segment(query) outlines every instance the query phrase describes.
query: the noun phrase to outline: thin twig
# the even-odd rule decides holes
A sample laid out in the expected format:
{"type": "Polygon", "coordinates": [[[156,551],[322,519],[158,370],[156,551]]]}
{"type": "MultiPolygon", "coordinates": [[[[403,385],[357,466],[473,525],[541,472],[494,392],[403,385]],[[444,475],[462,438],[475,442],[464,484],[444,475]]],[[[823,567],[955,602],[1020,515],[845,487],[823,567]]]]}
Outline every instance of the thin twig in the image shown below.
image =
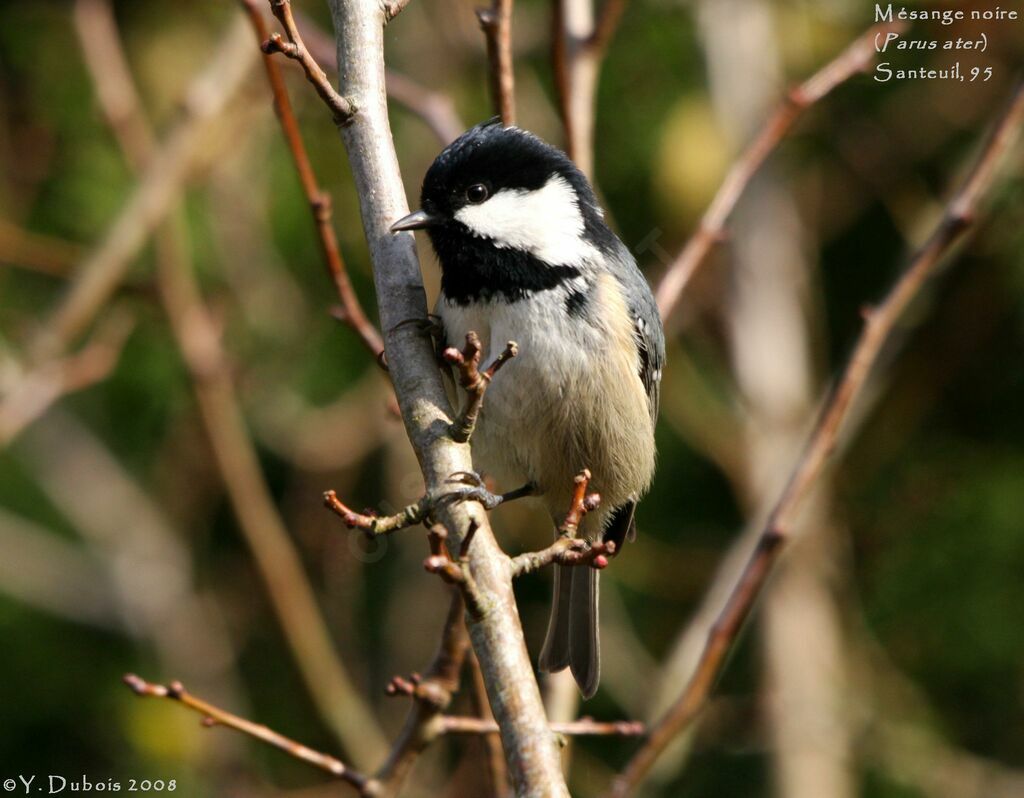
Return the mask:
{"type": "Polygon", "coordinates": [[[331,112],[336,124],[340,126],[350,122],[357,109],[352,101],[340,95],[332,86],[325,73],[307,49],[293,17],[290,0],[269,0],[272,13],[284,27],[286,40],[278,33],[273,33],[262,43],[262,51],[268,55],[280,53],[300,64],[308,80],[331,112]]]}
{"type": "Polygon", "coordinates": [[[485,35],[489,65],[492,96],[495,110],[503,125],[508,126],[515,123],[514,72],[512,52],[511,27],[513,0],[493,0],[490,7],[476,9],[476,16],[485,35]]]}
{"type": "Polygon", "coordinates": [[[597,509],[600,503],[600,494],[587,492],[591,478],[591,472],[586,468],[574,477],[574,487],[570,507],[564,520],[558,529],[560,534],[566,536],[574,536],[587,513],[597,509]]]}
{"type": "MultiPolygon", "coordinates": [[[[110,44],[121,39],[110,0],[75,0],[73,12],[74,22],[89,73],[94,76],[104,75],[104,80],[92,80],[99,104],[105,114],[107,123],[124,153],[152,153],[156,145],[153,132],[139,112],[140,102],[123,47],[110,44]]],[[[132,164],[136,171],[141,170],[145,164],[141,161],[132,164]]]]}
{"type": "Polygon", "coordinates": [[[427,517],[431,504],[426,498],[406,507],[399,513],[388,516],[377,516],[370,513],[358,513],[350,509],[338,499],[335,491],[329,490],[324,495],[324,504],[340,517],[349,529],[357,528],[366,532],[369,537],[386,534],[407,528],[423,522],[427,517]]]}
{"type": "Polygon", "coordinates": [[[513,575],[517,577],[528,574],[548,565],[555,564],[563,566],[581,566],[586,565],[600,571],[608,566],[609,560],[616,553],[616,544],[612,541],[587,541],[579,538],[559,537],[551,546],[539,551],[522,554],[512,558],[513,575]]]}
{"type": "Polygon", "coordinates": [[[465,337],[466,344],[463,350],[451,347],[444,351],[444,359],[457,368],[461,387],[466,391],[466,401],[451,426],[450,436],[458,443],[468,442],[472,436],[487,388],[497,371],[509,360],[518,354],[518,347],[514,341],[509,341],[500,355],[482,372],[479,369],[482,352],[480,339],[475,331],[469,331],[465,337]]]}
{"type": "Polygon", "coordinates": [[[422,120],[434,134],[442,145],[446,145],[453,141],[464,131],[466,126],[458,114],[454,101],[448,94],[430,89],[418,83],[408,76],[388,68],[386,75],[386,83],[388,95],[391,99],[422,120]]]}
{"type": "Polygon", "coordinates": [[[675,310],[685,289],[714,245],[723,238],[726,223],[749,182],[765,161],[791,130],[804,111],[821,100],[844,82],[867,69],[875,57],[875,37],[886,32],[903,30],[906,26],[900,23],[887,23],[870,29],[808,80],[790,90],[753,140],[734,163],[714,198],[702,217],[695,232],[677,257],[670,263],[656,288],[655,295],[662,319],[667,321],[675,310]]]}
{"type": "MultiPolygon", "coordinates": [[[[586,717],[571,722],[554,722],[549,725],[554,733],[572,736],[642,736],[646,730],[645,724],[638,721],[597,721],[592,718],[586,717]]],[[[470,717],[444,716],[442,720],[442,730],[448,734],[479,734],[484,735],[497,734],[499,730],[497,724],[492,720],[470,717]]]]}
{"type": "Polygon", "coordinates": [[[639,784],[663,750],[701,711],[727,656],[787,540],[801,502],[820,475],[836,443],[846,416],[901,316],[948,253],[970,227],[979,204],[996,177],[997,169],[1015,142],[1024,117],[1024,82],[1017,86],[1008,109],[1000,119],[960,189],[946,207],[943,218],[927,242],[910,258],[908,267],[879,306],[865,311],[865,326],[843,374],[823,406],[819,420],[763,528],[757,546],[723,610],[710,631],[707,642],[695,672],[678,700],[656,724],[646,741],[613,784],[609,794],[615,798],[626,796],[639,784]]]}
{"type": "Polygon", "coordinates": [[[299,760],[314,766],[351,785],[364,795],[375,795],[375,783],[362,774],[348,767],[335,757],[312,749],[272,730],[266,726],[249,721],[213,705],[189,693],[180,682],[175,681],[167,685],[151,683],[134,674],[128,673],[123,678],[124,683],[138,696],[170,699],[178,702],[201,715],[203,727],[211,728],[218,725],[233,729],[278,749],[299,760]]]}
{"type": "MultiPolygon", "coordinates": [[[[320,188],[305,147],[278,61],[271,55],[265,54],[263,60],[273,97],[275,111],[314,219],[323,256],[341,304],[341,320],[358,334],[365,347],[376,360],[383,351],[383,343],[380,335],[365,313],[352,286],[339,246],[332,222],[332,204],[330,195],[320,188]]],[[[257,0],[241,0],[260,42],[267,40],[269,34],[257,0]]],[[[295,25],[289,11],[287,18],[295,25]]]]}

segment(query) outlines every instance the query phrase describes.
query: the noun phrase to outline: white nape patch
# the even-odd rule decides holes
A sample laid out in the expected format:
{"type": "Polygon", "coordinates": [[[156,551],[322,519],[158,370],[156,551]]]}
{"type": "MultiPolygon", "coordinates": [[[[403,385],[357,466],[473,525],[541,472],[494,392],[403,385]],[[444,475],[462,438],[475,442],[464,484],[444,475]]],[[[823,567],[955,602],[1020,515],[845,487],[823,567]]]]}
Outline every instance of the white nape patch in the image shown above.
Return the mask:
{"type": "Polygon", "coordinates": [[[456,212],[455,217],[477,236],[492,239],[497,247],[524,250],[543,262],[553,265],[575,265],[597,254],[593,246],[584,239],[584,222],[575,193],[563,176],[553,176],[538,190],[510,189],[500,190],[483,203],[476,205],[467,205],[456,212]]]}

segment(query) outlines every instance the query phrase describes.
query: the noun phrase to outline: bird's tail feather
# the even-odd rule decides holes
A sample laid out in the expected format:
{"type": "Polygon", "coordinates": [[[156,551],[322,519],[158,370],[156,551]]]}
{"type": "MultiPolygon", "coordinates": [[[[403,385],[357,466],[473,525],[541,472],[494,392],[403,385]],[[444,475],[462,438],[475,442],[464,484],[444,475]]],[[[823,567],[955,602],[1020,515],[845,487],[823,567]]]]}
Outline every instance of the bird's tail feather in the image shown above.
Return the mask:
{"type": "Polygon", "coordinates": [[[578,567],[556,566],[554,592],[550,621],[539,661],[540,670],[554,672],[569,666],[584,698],[590,698],[596,692],[600,677],[600,658],[598,628],[598,571],[586,566],[578,567]]]}
{"type": "Polygon", "coordinates": [[[568,667],[570,663],[569,640],[571,592],[574,569],[555,565],[554,571],[554,588],[550,619],[544,643],[539,658],[539,667],[543,672],[556,672],[568,667]]]}

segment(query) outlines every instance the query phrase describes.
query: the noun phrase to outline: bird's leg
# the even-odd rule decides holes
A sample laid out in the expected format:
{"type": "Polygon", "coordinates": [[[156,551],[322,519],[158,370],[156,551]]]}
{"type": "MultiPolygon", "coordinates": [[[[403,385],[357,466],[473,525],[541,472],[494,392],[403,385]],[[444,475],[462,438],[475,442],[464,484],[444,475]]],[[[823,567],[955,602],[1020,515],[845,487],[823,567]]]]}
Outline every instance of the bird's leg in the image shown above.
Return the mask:
{"type": "Polygon", "coordinates": [[[395,327],[410,326],[422,334],[428,336],[431,341],[437,363],[447,368],[448,362],[444,357],[446,332],[441,317],[435,314],[429,314],[424,318],[411,318],[398,323],[395,327]]]}
{"type": "Polygon", "coordinates": [[[453,474],[448,479],[448,483],[457,483],[467,486],[452,491],[442,496],[443,500],[453,502],[478,501],[488,510],[492,510],[503,503],[535,494],[537,489],[535,483],[529,482],[518,488],[502,494],[496,494],[488,490],[481,476],[475,472],[461,471],[453,474]]]}
{"type": "Polygon", "coordinates": [[[428,314],[423,326],[425,331],[430,337],[433,345],[436,362],[441,366],[447,368],[448,364],[444,354],[446,347],[446,333],[444,325],[440,316],[435,314],[428,314]]]}

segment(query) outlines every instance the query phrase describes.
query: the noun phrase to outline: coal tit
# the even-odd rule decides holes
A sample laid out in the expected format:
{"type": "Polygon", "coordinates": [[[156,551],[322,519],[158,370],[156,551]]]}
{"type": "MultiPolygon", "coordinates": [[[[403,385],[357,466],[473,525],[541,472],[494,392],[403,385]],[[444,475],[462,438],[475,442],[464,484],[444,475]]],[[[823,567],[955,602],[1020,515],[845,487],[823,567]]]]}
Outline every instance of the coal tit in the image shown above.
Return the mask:
{"type": "MultiPolygon", "coordinates": [[[[479,333],[487,363],[511,340],[518,342],[519,356],[507,363],[489,387],[472,441],[474,466],[506,487],[528,483],[558,524],[570,505],[575,475],[585,467],[592,472],[591,488],[602,495],[599,509],[585,517],[581,532],[589,539],[613,540],[618,548],[635,534],[634,511],[655,470],[654,431],[665,352],[662,326],[650,288],[629,251],[609,228],[589,182],[566,155],[530,133],[491,121],[468,130],[438,156],[423,179],[421,209],[394,223],[392,231],[426,229],[443,272],[436,314],[442,319],[447,346],[460,346],[468,330],[479,333]]],[[[601,675],[597,623],[598,571],[588,567],[556,567],[553,609],[539,662],[541,669],[553,672],[569,666],[585,698],[594,695],[601,675]]]]}

